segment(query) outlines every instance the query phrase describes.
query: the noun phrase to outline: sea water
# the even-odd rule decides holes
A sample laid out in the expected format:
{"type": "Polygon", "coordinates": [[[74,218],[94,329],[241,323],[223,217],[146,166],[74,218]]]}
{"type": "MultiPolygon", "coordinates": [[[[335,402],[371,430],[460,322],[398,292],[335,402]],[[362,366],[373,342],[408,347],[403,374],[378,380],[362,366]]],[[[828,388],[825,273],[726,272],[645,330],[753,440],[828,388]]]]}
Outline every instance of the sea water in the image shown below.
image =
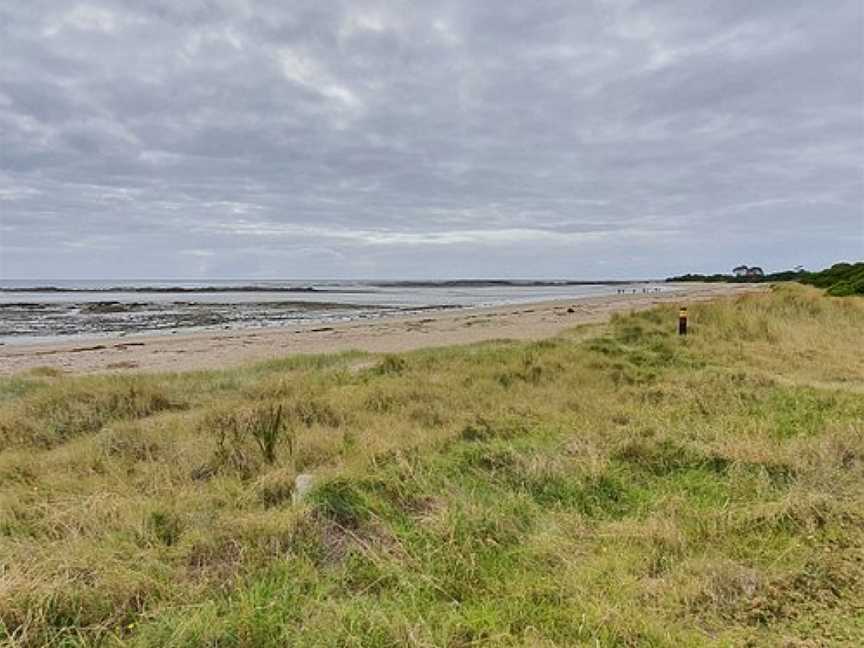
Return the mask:
{"type": "Polygon", "coordinates": [[[489,281],[336,281],[247,280],[203,281],[141,281],[0,280],[0,344],[15,344],[53,341],[58,339],[120,337],[132,334],[161,334],[190,331],[226,330],[263,327],[287,327],[313,323],[327,323],[374,319],[434,310],[529,303],[612,294],[654,292],[674,289],[659,282],[489,281]]]}

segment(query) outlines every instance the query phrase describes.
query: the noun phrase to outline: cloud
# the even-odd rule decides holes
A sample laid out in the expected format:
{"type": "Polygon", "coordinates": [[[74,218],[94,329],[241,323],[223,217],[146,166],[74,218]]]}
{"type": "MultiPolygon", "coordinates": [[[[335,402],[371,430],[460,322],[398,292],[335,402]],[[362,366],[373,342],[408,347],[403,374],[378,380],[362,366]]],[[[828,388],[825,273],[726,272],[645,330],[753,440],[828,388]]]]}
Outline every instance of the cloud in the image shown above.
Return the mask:
{"type": "Polygon", "coordinates": [[[722,271],[743,261],[777,269],[800,263],[814,267],[845,257],[864,258],[864,63],[862,6],[853,0],[833,2],[831,11],[805,0],[667,3],[638,0],[424,3],[206,0],[141,2],[122,0],[0,2],[0,277],[12,277],[327,276],[434,277],[457,276],[586,277],[658,276],[689,270],[722,271]]]}

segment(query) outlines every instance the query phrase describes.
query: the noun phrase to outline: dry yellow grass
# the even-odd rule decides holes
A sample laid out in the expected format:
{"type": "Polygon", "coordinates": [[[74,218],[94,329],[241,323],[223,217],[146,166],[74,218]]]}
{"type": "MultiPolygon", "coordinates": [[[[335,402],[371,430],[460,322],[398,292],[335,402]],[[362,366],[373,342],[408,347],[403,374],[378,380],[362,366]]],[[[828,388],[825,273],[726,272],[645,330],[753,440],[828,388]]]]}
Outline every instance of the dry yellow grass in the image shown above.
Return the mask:
{"type": "Polygon", "coordinates": [[[801,286],[784,286],[772,292],[691,307],[692,334],[685,339],[674,336],[675,310],[666,306],[538,343],[501,342],[380,357],[357,353],[287,359],[241,370],[127,377],[72,377],[36,371],[0,382],[0,643],[11,646],[70,645],[366,646],[763,645],[859,645],[864,639],[864,516],[864,357],[860,342],[864,309],[862,299],[833,299],[801,286]],[[251,430],[278,406],[286,422],[270,459],[251,430]],[[300,472],[315,473],[318,487],[301,507],[291,503],[294,478],[300,472]]]}

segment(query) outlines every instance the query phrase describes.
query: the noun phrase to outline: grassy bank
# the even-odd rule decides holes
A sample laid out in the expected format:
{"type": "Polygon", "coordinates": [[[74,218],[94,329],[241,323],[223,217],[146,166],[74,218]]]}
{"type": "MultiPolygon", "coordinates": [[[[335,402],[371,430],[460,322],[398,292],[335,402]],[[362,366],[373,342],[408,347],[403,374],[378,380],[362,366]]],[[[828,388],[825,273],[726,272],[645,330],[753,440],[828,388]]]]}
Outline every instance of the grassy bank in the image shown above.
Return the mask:
{"type": "Polygon", "coordinates": [[[690,307],[692,336],[674,337],[677,309],[665,306],[538,343],[499,342],[381,358],[357,353],[281,360],[243,370],[148,376],[64,377],[47,370],[0,381],[0,644],[12,646],[501,646],[862,645],[864,637],[864,299],[836,299],[800,285],[785,285],[767,293],[690,307]],[[314,473],[317,486],[302,505],[291,504],[294,477],[300,472],[314,473]]]}
{"type": "Polygon", "coordinates": [[[668,282],[744,283],[764,283],[797,282],[825,289],[830,296],[843,296],[864,295],[864,260],[853,263],[841,262],[820,271],[790,270],[763,275],[755,275],[740,276],[721,274],[708,275],[696,274],[689,274],[668,278],[668,282]]]}

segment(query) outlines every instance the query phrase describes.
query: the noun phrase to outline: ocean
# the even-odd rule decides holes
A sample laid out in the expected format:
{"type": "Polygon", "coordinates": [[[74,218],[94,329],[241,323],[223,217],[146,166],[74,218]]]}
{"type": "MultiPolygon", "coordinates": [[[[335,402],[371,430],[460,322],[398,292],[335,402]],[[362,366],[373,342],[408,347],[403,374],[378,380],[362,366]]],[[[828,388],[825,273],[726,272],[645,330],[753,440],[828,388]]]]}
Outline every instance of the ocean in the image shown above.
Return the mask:
{"type": "Polygon", "coordinates": [[[172,280],[148,281],[0,280],[0,344],[19,344],[95,338],[268,327],[283,327],[374,319],[438,310],[527,303],[610,294],[620,291],[633,292],[675,290],[661,282],[600,282],[481,280],[442,281],[341,281],[243,280],[207,281],[172,280]]]}

